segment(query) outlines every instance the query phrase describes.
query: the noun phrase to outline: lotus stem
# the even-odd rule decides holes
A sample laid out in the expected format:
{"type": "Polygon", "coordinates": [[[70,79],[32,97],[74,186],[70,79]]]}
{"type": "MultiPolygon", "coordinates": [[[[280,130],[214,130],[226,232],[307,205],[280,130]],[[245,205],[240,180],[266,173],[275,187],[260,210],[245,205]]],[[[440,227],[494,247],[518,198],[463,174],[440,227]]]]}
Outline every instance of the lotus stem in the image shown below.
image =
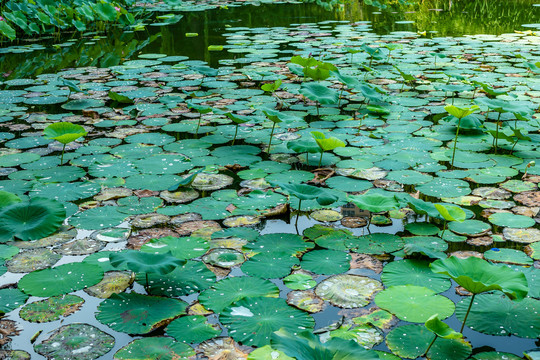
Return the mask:
{"type": "Polygon", "coordinates": [[[322,161],[322,159],[324,152],[321,152],[320,160],[319,161],[319,165],[317,166],[321,167],[322,161]]]}
{"type": "Polygon", "coordinates": [[[276,124],[274,121],[270,136],[270,138],[268,146],[268,154],[270,154],[270,149],[273,135],[276,124]]]}
{"type": "Polygon", "coordinates": [[[67,144],[63,144],[63,146],[61,156],[61,161],[60,166],[64,165],[63,164],[63,158],[66,145],[67,144]]]}
{"type": "Polygon", "coordinates": [[[460,331],[460,333],[463,333],[463,330],[465,326],[466,322],[476,295],[477,294],[473,294],[471,298],[470,303],[469,305],[463,321],[460,331]]]}
{"type": "Polygon", "coordinates": [[[441,234],[441,238],[443,238],[446,228],[447,224],[447,222],[445,219],[443,226],[443,230],[441,234]]]}
{"type": "Polygon", "coordinates": [[[146,285],[145,289],[147,292],[148,294],[149,290],[148,292],[149,288],[149,284],[148,273],[145,273],[146,281],[146,285]]]}
{"type": "Polygon", "coordinates": [[[431,348],[434,343],[438,337],[437,333],[436,335],[435,333],[435,337],[431,342],[426,350],[422,356],[426,356],[428,352],[431,348]]]}
{"type": "Polygon", "coordinates": [[[201,117],[202,119],[202,114],[200,113],[196,130],[196,134],[195,134],[198,139],[198,132],[200,127],[201,117]]]}
{"type": "Polygon", "coordinates": [[[459,134],[461,118],[459,118],[458,123],[456,134],[456,136],[454,140],[454,145],[452,159],[451,163],[451,167],[453,170],[453,166],[455,155],[457,143],[457,141],[459,134]]]}
{"type": "Polygon", "coordinates": [[[237,124],[236,127],[235,133],[232,143],[232,145],[234,145],[237,135],[239,124],[237,124]]]}
{"type": "Polygon", "coordinates": [[[495,154],[497,154],[498,142],[498,138],[499,128],[500,118],[502,113],[500,111],[499,113],[496,125],[496,136],[494,140],[495,150],[495,154]]]}
{"type": "Polygon", "coordinates": [[[300,198],[299,200],[298,212],[297,217],[295,222],[295,226],[298,232],[297,224],[298,226],[298,221],[301,210],[301,204],[302,200],[300,198]]]}

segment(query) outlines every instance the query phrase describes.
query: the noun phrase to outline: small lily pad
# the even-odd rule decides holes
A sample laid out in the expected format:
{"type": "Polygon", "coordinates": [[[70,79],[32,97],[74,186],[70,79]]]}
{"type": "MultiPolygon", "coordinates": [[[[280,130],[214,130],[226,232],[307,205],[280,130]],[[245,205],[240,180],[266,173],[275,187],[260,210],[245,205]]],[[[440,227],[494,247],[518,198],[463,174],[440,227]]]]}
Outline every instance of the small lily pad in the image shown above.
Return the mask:
{"type": "Polygon", "coordinates": [[[79,310],[79,308],[83,305],[84,300],[78,296],[72,295],[65,295],[63,296],[56,296],[43,300],[30,303],[26,305],[21,309],[19,314],[21,318],[27,321],[40,323],[45,322],[49,322],[57,320],[62,317],[66,317],[79,310]]]}

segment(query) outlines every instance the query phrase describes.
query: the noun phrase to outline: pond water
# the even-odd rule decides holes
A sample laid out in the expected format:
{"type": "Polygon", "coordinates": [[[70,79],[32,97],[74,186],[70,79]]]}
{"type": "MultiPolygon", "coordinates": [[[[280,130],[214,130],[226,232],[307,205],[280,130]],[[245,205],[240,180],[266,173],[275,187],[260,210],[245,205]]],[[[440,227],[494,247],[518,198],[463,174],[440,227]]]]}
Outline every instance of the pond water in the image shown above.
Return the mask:
{"type": "MultiPolygon", "coordinates": [[[[328,337],[351,339],[378,352],[365,359],[422,358],[433,336],[422,324],[435,313],[457,332],[467,308],[467,291],[443,275],[432,273],[427,265],[450,254],[486,258],[468,277],[486,271],[497,275],[482,282],[491,284],[508,277],[492,294],[479,294],[462,333],[465,339],[437,339],[428,355],[432,359],[507,359],[538,358],[540,327],[539,167],[540,127],[540,7],[533,1],[426,1],[416,5],[394,4],[384,10],[353,1],[327,10],[316,4],[260,4],[187,12],[179,23],[133,32],[114,29],[106,34],[89,34],[8,44],[0,50],[0,71],[5,78],[0,85],[0,189],[18,195],[25,205],[36,195],[64,205],[68,227],[43,241],[13,242],[7,226],[0,245],[0,304],[20,330],[2,349],[25,350],[32,359],[43,359],[47,340],[61,325],[87,323],[114,337],[114,343],[104,338],[102,356],[89,356],[96,340],[80,330],[50,344],[47,351],[69,347],[73,352],[56,358],[140,359],[165,334],[172,353],[213,359],[234,351],[243,359],[252,348],[219,344],[210,339],[227,335],[244,345],[267,346],[270,328],[298,332],[306,328],[328,337]],[[52,321],[39,322],[48,305],[34,310],[27,304],[68,293],[85,300],[52,321]],[[105,271],[123,271],[125,277],[108,285],[123,294],[105,301],[82,290],[99,282],[105,271]],[[84,126],[82,130],[71,129],[79,140],[64,147],[42,132],[49,124],[61,121],[84,126]],[[253,293],[235,297],[247,289],[227,287],[230,281],[248,275],[253,293]],[[310,57],[319,61],[306,74],[299,64],[310,57]],[[525,281],[528,295],[521,303],[508,297],[521,297],[520,282],[525,281]],[[174,189],[191,172],[196,172],[193,184],[174,189]],[[262,84],[280,81],[275,92],[260,90],[262,84]],[[124,348],[135,339],[149,341],[143,345],[124,348]],[[137,261],[134,254],[157,255],[137,261]],[[160,273],[139,270],[148,266],[158,268],[160,273]],[[130,270],[138,271],[134,284],[128,275],[130,270]],[[119,308],[139,305],[120,315],[119,308]],[[340,73],[327,73],[335,65],[340,73]],[[308,182],[315,188],[297,187],[308,182]]],[[[247,359],[274,359],[278,354],[257,352],[247,359]]]]}

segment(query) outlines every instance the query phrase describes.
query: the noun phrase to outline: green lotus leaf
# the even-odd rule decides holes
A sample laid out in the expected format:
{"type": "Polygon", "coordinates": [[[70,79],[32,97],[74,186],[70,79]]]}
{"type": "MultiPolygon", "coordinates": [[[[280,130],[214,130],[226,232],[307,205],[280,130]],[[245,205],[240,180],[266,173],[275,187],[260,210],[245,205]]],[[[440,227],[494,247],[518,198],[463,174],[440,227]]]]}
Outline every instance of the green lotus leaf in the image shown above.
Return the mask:
{"type": "Polygon", "coordinates": [[[92,286],[98,283],[103,279],[104,273],[101,267],[92,264],[82,263],[68,263],[56,267],[32,272],[24,276],[19,282],[18,286],[21,290],[30,295],[44,297],[56,296],[69,293],[73,291],[80,290],[86,287],[92,286]]]}
{"type": "Polygon", "coordinates": [[[319,274],[330,275],[346,272],[350,267],[350,255],[341,251],[331,250],[314,250],[303,255],[302,260],[300,264],[303,269],[319,274]]]}
{"type": "MultiPolygon", "coordinates": [[[[410,359],[416,359],[424,354],[435,337],[436,336],[423,325],[403,325],[395,328],[389,332],[386,339],[386,343],[389,349],[395,354],[403,358],[410,359]]],[[[471,345],[463,339],[452,339],[436,338],[427,354],[427,359],[432,360],[464,360],[468,358],[472,351],[471,345]]]]}
{"type": "Polygon", "coordinates": [[[276,183],[280,188],[286,191],[291,195],[296,197],[300,200],[316,200],[319,204],[324,205],[328,205],[338,200],[334,195],[330,193],[325,189],[305,184],[283,183],[276,183]]]}
{"type": "Polygon", "coordinates": [[[463,337],[461,333],[454,331],[450,326],[443,322],[438,318],[438,314],[435,314],[429,318],[425,323],[425,327],[430,331],[438,336],[438,337],[446,339],[459,339],[463,337]]]}
{"type": "Polygon", "coordinates": [[[444,318],[451,316],[454,312],[455,307],[453,302],[449,299],[443,296],[439,295],[434,291],[425,287],[412,285],[400,285],[390,287],[376,295],[375,302],[378,306],[392,313],[402,320],[413,322],[425,322],[434,314],[438,314],[444,318]]]}
{"type": "Polygon", "coordinates": [[[534,261],[522,251],[514,249],[502,248],[503,249],[493,248],[484,252],[484,257],[485,259],[495,263],[503,263],[523,265],[533,265],[534,261]]]}
{"type": "Polygon", "coordinates": [[[254,346],[263,346],[269,344],[272,333],[280,329],[297,332],[313,328],[315,324],[313,318],[304,312],[295,308],[289,306],[284,299],[279,298],[261,297],[255,297],[253,298],[245,298],[234,303],[223,310],[220,314],[220,321],[229,329],[229,333],[234,339],[242,344],[254,346]]]}
{"type": "Polygon", "coordinates": [[[74,353],[81,360],[93,360],[107,353],[114,347],[115,341],[114,337],[106,333],[91,325],[78,323],[73,323],[58,328],[50,337],[39,344],[35,344],[35,351],[40,354],[50,359],[73,358],[74,353]]]}
{"type": "Polygon", "coordinates": [[[186,260],[195,258],[205,254],[210,247],[210,246],[207,240],[199,237],[180,237],[180,238],[169,236],[153,239],[141,247],[140,251],[142,252],[156,254],[161,254],[169,252],[178,259],[182,260],[186,260]]]}
{"type": "Polygon", "coordinates": [[[264,346],[256,349],[249,354],[247,359],[250,360],[294,360],[294,358],[289,357],[283,352],[279,350],[275,350],[268,345],[264,346]]]}
{"type": "Polygon", "coordinates": [[[66,212],[64,206],[60,203],[54,200],[40,197],[35,197],[27,201],[15,203],[2,208],[0,211],[0,241],[5,241],[10,240],[14,237],[23,240],[34,240],[42,238],[52,234],[61,226],[66,216],[66,212]]]}
{"type": "Polygon", "coordinates": [[[153,273],[163,275],[168,274],[178,267],[181,267],[185,262],[171,255],[169,252],[156,254],[133,250],[128,250],[121,252],[114,252],[109,255],[111,265],[117,268],[121,268],[125,265],[131,270],[138,273],[153,273]]]}
{"type": "Polygon", "coordinates": [[[375,351],[367,350],[352,340],[346,340],[339,338],[332,338],[325,343],[321,343],[320,339],[315,335],[308,331],[303,331],[299,333],[284,328],[273,333],[271,337],[271,347],[282,351],[287,355],[299,360],[311,360],[315,359],[336,360],[379,360],[379,357],[375,351]]]}
{"type": "Polygon", "coordinates": [[[165,330],[167,334],[175,338],[177,341],[185,343],[200,343],[221,334],[222,331],[219,325],[207,323],[205,316],[195,315],[197,316],[184,316],[172,321],[166,328],[165,330]]]}
{"type": "Polygon", "coordinates": [[[288,275],[290,272],[292,267],[299,264],[299,261],[297,257],[284,253],[265,252],[256,255],[252,257],[242,265],[241,270],[246,274],[250,276],[254,276],[266,279],[277,278],[281,278],[288,275]]]}
{"type": "MultiPolygon", "coordinates": [[[[474,360],[522,360],[522,358],[516,355],[510,353],[494,351],[490,351],[492,352],[484,352],[478,353],[472,356],[471,359],[474,360]]],[[[533,360],[537,360],[535,359],[533,358],[533,360]]]]}
{"type": "Polygon", "coordinates": [[[171,272],[164,275],[156,273],[151,273],[145,274],[141,273],[137,274],[137,281],[142,284],[146,284],[148,279],[148,284],[147,289],[150,294],[157,295],[177,297],[188,295],[207,289],[214,283],[216,278],[213,272],[208,269],[203,262],[197,261],[187,261],[183,266],[177,267],[171,272]]]}
{"type": "Polygon", "coordinates": [[[260,235],[254,242],[250,242],[242,248],[257,253],[283,253],[291,255],[298,255],[314,247],[313,242],[304,241],[301,236],[295,234],[285,233],[273,233],[269,234],[260,235]]]}
{"type": "Polygon", "coordinates": [[[277,286],[271,282],[267,280],[245,276],[246,277],[232,277],[224,279],[220,281],[209,289],[201,293],[198,298],[201,304],[217,313],[221,313],[223,309],[229,306],[236,301],[246,298],[259,297],[263,296],[272,297],[279,297],[279,290],[277,286]]]}
{"type": "Polygon", "coordinates": [[[452,257],[445,259],[440,259],[433,262],[430,266],[433,272],[447,275],[470,292],[474,294],[479,294],[488,291],[497,290],[501,291],[507,295],[512,299],[522,299],[527,296],[528,290],[527,281],[524,273],[516,272],[509,268],[493,265],[486,261],[475,257],[470,257],[465,259],[461,259],[456,257],[452,257]]]}
{"type": "Polygon", "coordinates": [[[134,340],[116,352],[114,356],[114,360],[147,360],[151,359],[170,360],[180,360],[187,359],[195,354],[194,350],[189,345],[179,342],[167,337],[148,337],[134,340]]]}
{"type": "Polygon", "coordinates": [[[448,105],[444,107],[444,108],[449,114],[454,116],[459,119],[461,119],[475,112],[480,110],[480,108],[476,105],[467,108],[463,107],[460,107],[452,105],[448,105]]]}
{"type": "MultiPolygon", "coordinates": [[[[529,338],[533,339],[540,336],[540,317],[531,315],[536,314],[540,311],[540,301],[528,297],[520,301],[513,301],[508,297],[499,293],[492,294],[481,294],[474,297],[474,306],[471,307],[467,322],[471,328],[482,333],[491,335],[504,336],[513,335],[524,338],[529,338]]],[[[467,297],[457,304],[456,315],[459,320],[463,321],[470,304],[471,298],[467,297]]]]}
{"type": "Polygon", "coordinates": [[[12,204],[22,202],[21,198],[14,194],[6,191],[0,191],[0,209],[12,204]]]}
{"type": "Polygon", "coordinates": [[[517,215],[510,213],[495,213],[490,215],[488,219],[492,224],[499,226],[503,226],[513,228],[526,228],[534,226],[535,220],[530,217],[525,216],[521,215],[517,215]]]}
{"type": "Polygon", "coordinates": [[[371,233],[373,234],[354,237],[348,237],[344,239],[344,243],[345,247],[357,253],[374,254],[380,254],[391,253],[399,250],[404,247],[404,242],[402,238],[396,235],[384,233],[371,233]]]}
{"type": "Polygon", "coordinates": [[[7,288],[3,288],[5,289],[0,289],[0,314],[9,312],[23,305],[28,298],[28,295],[22,292],[21,290],[17,289],[7,288]]]}
{"type": "Polygon", "coordinates": [[[359,208],[365,210],[375,213],[380,212],[387,211],[399,208],[399,204],[392,194],[381,193],[377,192],[368,191],[361,195],[349,195],[348,200],[354,204],[359,208]]]}
{"type": "Polygon", "coordinates": [[[338,92],[323,85],[316,83],[307,83],[303,82],[299,91],[299,92],[306,97],[311,100],[319,102],[321,104],[335,104],[338,102],[339,96],[338,92]]]}
{"type": "Polygon", "coordinates": [[[169,320],[185,313],[186,303],[177,299],[154,296],[143,295],[135,293],[123,293],[119,294],[114,294],[109,298],[100,303],[97,309],[96,318],[99,322],[112,328],[113,330],[130,334],[145,334],[160,326],[165,320],[169,320]]]}
{"type": "Polygon", "coordinates": [[[316,281],[314,281],[312,276],[306,274],[300,273],[296,273],[288,276],[283,279],[284,284],[290,289],[295,290],[305,290],[310,289],[317,285],[316,281]]]}
{"type": "Polygon", "coordinates": [[[456,221],[461,222],[465,220],[466,218],[466,214],[464,210],[457,206],[452,205],[434,204],[435,207],[442,217],[447,221],[456,221]]]}
{"type": "Polygon", "coordinates": [[[411,285],[424,286],[438,293],[444,292],[450,288],[451,284],[447,276],[440,274],[436,274],[432,272],[427,261],[414,259],[404,259],[406,260],[395,261],[387,264],[383,269],[381,276],[381,280],[386,286],[405,285],[411,285]]]}
{"type": "Polygon", "coordinates": [[[112,206],[102,206],[100,207],[92,208],[76,214],[69,219],[69,224],[81,229],[90,230],[96,230],[113,227],[121,224],[128,215],[119,212],[117,208],[112,206]]]}
{"type": "Polygon", "coordinates": [[[57,122],[59,123],[54,123],[48,126],[44,129],[44,134],[46,138],[56,140],[64,145],[74,141],[81,137],[87,135],[87,131],[80,125],[67,122],[57,122]]]}
{"type": "Polygon", "coordinates": [[[330,151],[335,149],[339,147],[345,147],[346,143],[342,141],[337,138],[333,137],[326,138],[325,134],[321,132],[317,131],[312,131],[311,134],[322,151],[330,151]]]}

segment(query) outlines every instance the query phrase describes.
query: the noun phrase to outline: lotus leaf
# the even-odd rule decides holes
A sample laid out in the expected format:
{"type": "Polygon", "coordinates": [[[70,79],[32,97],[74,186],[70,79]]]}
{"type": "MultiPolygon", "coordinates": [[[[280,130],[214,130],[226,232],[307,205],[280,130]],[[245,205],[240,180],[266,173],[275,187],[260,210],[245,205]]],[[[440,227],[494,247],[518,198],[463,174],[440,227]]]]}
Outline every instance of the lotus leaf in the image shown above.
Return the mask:
{"type": "Polygon", "coordinates": [[[75,124],[67,122],[57,122],[59,123],[54,123],[48,126],[44,129],[44,134],[46,138],[56,140],[61,143],[65,145],[76,140],[81,137],[87,135],[87,131],[80,125],[75,124]]]}
{"type": "Polygon", "coordinates": [[[298,360],[328,359],[329,360],[344,360],[348,359],[363,360],[378,360],[379,358],[376,352],[364,348],[352,340],[346,340],[339,338],[333,338],[322,344],[318,337],[307,331],[303,331],[299,333],[291,332],[287,329],[281,329],[272,334],[271,339],[271,346],[298,360]]]}
{"type": "Polygon", "coordinates": [[[169,236],[153,239],[141,247],[141,252],[156,254],[161,254],[169,252],[175,257],[181,260],[186,260],[198,257],[206,253],[210,246],[205,239],[198,237],[180,237],[180,238],[169,236]]]}
{"type": "Polygon", "coordinates": [[[116,352],[114,356],[114,360],[148,360],[152,359],[169,360],[178,360],[187,359],[195,354],[194,350],[188,345],[183,343],[177,342],[170,338],[166,337],[149,337],[134,340],[116,352]]]}
{"type": "Polygon", "coordinates": [[[91,360],[96,359],[107,353],[114,347],[115,341],[113,336],[103,332],[97,328],[87,324],[75,323],[62,326],[53,333],[50,337],[34,347],[36,352],[51,359],[62,358],[75,358],[85,360],[91,360]]]}
{"type": "Polygon", "coordinates": [[[444,292],[450,288],[451,284],[447,276],[446,275],[436,274],[432,272],[427,261],[421,260],[406,259],[406,260],[395,261],[388,264],[384,267],[381,277],[382,282],[387,286],[404,285],[414,285],[426,287],[438,293],[444,292]]]}
{"type": "Polygon", "coordinates": [[[402,320],[413,322],[425,322],[434,314],[439,314],[443,319],[453,315],[455,307],[452,301],[444,296],[438,295],[432,290],[422,286],[410,285],[401,285],[390,287],[376,295],[375,302],[378,306],[392,313],[402,320]]]}
{"type": "Polygon", "coordinates": [[[92,208],[76,214],[69,219],[70,224],[78,228],[88,230],[96,230],[113,227],[121,224],[128,215],[119,212],[116,207],[108,206],[103,206],[101,207],[92,208]]]}
{"type": "Polygon", "coordinates": [[[23,305],[29,296],[24,293],[18,289],[6,288],[0,290],[0,313],[7,313],[23,305]]]}
{"type": "Polygon", "coordinates": [[[199,300],[205,307],[210,309],[217,313],[221,313],[224,309],[240,299],[264,296],[271,297],[279,297],[279,288],[270,281],[245,276],[247,277],[232,277],[224,279],[220,281],[209,289],[202,292],[199,296],[199,300]]]}
{"type": "Polygon", "coordinates": [[[101,281],[104,275],[103,271],[99,266],[86,263],[68,263],[52,268],[35,271],[24,276],[19,282],[19,288],[29,295],[45,297],[54,296],[65,294],[94,285],[101,281]]]}
{"type": "Polygon", "coordinates": [[[97,310],[96,319],[100,322],[112,328],[113,330],[130,334],[145,334],[160,326],[166,320],[173,319],[179,315],[184,314],[187,304],[181,300],[170,298],[143,295],[135,293],[122,293],[120,294],[114,294],[109,298],[100,303],[97,310]]]}
{"type": "Polygon", "coordinates": [[[86,293],[92,296],[103,299],[108,298],[115,293],[120,293],[126,290],[130,286],[131,286],[134,280],[134,277],[132,273],[128,271],[109,271],[106,272],[102,281],[95,285],[84,289],[86,293]]]}
{"type": "Polygon", "coordinates": [[[353,308],[362,307],[368,304],[375,293],[384,289],[379,281],[363,276],[344,274],[332,276],[324,280],[316,286],[315,293],[321,298],[328,301],[334,305],[345,308],[353,308]]]}
{"type": "Polygon", "coordinates": [[[25,306],[20,310],[19,315],[22,319],[31,322],[48,322],[57,320],[62,317],[66,317],[79,310],[79,308],[83,305],[84,300],[78,296],[72,295],[59,296],[51,297],[47,299],[30,303],[25,306]]]}
{"type": "Polygon", "coordinates": [[[258,253],[283,253],[293,255],[298,255],[314,247],[313,243],[304,241],[301,236],[295,234],[281,233],[274,233],[270,234],[265,234],[258,237],[255,242],[249,243],[243,248],[258,253]]]}
{"type": "MultiPolygon", "coordinates": [[[[475,330],[486,334],[502,336],[513,335],[524,338],[537,338],[540,334],[540,317],[530,315],[540,312],[540,301],[535,299],[527,298],[520,301],[513,301],[505,295],[493,293],[495,294],[483,294],[477,295],[474,299],[475,304],[471,308],[468,316],[470,327],[475,330]]],[[[464,322],[470,303],[471,298],[465,298],[457,304],[456,313],[457,318],[464,322]]]]}
{"type": "Polygon", "coordinates": [[[252,257],[242,265],[241,269],[246,275],[259,277],[264,279],[279,278],[286,276],[290,273],[292,267],[299,264],[298,258],[295,257],[286,253],[265,252],[256,255],[252,257]]]}
{"type": "Polygon", "coordinates": [[[197,316],[184,316],[172,321],[165,329],[168,335],[174,337],[177,341],[185,343],[200,343],[221,334],[221,330],[219,325],[207,323],[205,316],[195,315],[197,316]]]}
{"type": "Polygon", "coordinates": [[[237,341],[243,344],[255,346],[261,346],[268,345],[273,332],[282,329],[289,331],[297,332],[306,329],[310,329],[314,327],[314,321],[311,316],[300,310],[290,307],[283,299],[266,297],[256,297],[252,298],[245,298],[234,303],[223,310],[220,314],[220,321],[228,328],[231,335],[237,341]]]}
{"type": "Polygon", "coordinates": [[[279,350],[275,350],[268,345],[264,346],[256,349],[248,355],[248,360],[293,360],[295,359],[288,356],[283,352],[279,350]]]}
{"type": "MultiPolygon", "coordinates": [[[[424,326],[418,325],[405,325],[394,328],[387,336],[386,343],[391,351],[401,357],[409,359],[416,359],[424,354],[435,337],[436,336],[424,326]]],[[[427,354],[427,359],[434,360],[463,360],[468,358],[472,352],[471,345],[462,339],[452,339],[436,338],[427,354]]]]}
{"type": "Polygon", "coordinates": [[[436,260],[430,266],[433,272],[448,275],[461,286],[474,294],[479,294],[487,291],[496,290],[502,291],[512,299],[523,299],[528,293],[527,281],[524,274],[515,272],[509,268],[493,265],[486,261],[475,257],[471,257],[464,259],[460,259],[456,257],[449,257],[451,258],[436,260]]]}
{"type": "Polygon", "coordinates": [[[499,226],[503,226],[513,228],[526,228],[534,226],[535,222],[532,218],[525,216],[521,215],[517,215],[510,213],[506,213],[502,212],[500,213],[495,213],[489,216],[488,220],[493,224],[499,226]]]}
{"type": "Polygon", "coordinates": [[[10,240],[14,237],[23,240],[34,240],[42,238],[51,234],[57,230],[62,224],[65,218],[66,214],[64,206],[57,201],[45,198],[35,197],[27,201],[15,203],[2,208],[0,212],[0,241],[5,241],[10,240]]]}
{"type": "Polygon", "coordinates": [[[350,258],[349,254],[340,251],[332,250],[314,250],[303,255],[300,265],[303,269],[319,274],[330,275],[342,273],[350,269],[350,258]]]}

